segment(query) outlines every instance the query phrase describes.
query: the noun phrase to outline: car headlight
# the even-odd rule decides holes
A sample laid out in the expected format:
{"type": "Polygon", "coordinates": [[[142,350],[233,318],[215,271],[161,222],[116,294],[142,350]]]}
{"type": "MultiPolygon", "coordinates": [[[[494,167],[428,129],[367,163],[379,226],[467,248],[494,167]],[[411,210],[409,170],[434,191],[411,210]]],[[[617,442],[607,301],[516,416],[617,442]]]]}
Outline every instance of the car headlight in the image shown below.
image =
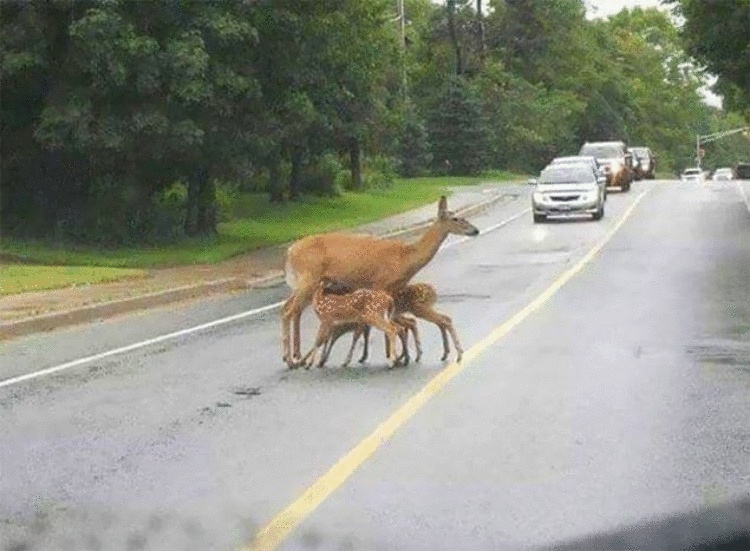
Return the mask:
{"type": "Polygon", "coordinates": [[[533,195],[533,199],[535,203],[539,203],[543,202],[544,198],[543,194],[539,192],[534,192],[533,195]]]}

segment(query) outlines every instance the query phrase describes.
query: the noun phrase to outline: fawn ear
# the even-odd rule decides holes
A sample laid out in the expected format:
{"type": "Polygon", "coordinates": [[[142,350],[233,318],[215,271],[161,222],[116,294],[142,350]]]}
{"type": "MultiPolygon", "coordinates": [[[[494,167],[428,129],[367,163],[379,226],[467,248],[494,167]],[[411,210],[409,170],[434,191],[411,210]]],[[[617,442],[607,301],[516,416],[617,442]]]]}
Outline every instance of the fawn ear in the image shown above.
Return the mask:
{"type": "Polygon", "coordinates": [[[438,217],[441,218],[445,218],[447,215],[447,200],[445,196],[441,196],[438,205],[438,217]]]}

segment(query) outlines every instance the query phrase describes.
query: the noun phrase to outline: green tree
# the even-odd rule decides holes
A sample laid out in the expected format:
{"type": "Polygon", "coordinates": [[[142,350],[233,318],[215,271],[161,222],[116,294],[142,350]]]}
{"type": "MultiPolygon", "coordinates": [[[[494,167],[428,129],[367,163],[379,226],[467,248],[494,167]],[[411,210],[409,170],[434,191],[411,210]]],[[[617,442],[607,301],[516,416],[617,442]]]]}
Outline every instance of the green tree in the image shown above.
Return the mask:
{"type": "Polygon", "coordinates": [[[433,155],[433,165],[438,170],[444,170],[453,175],[475,175],[485,168],[487,137],[486,129],[482,115],[482,104],[476,89],[463,78],[457,75],[449,83],[438,102],[433,108],[430,119],[429,132],[433,155]]]}
{"type": "Polygon", "coordinates": [[[676,11],[684,20],[681,33],[686,45],[687,52],[706,65],[709,71],[719,76],[720,83],[719,90],[730,93],[735,106],[750,107],[750,0],[669,0],[675,5],[676,11]]]}

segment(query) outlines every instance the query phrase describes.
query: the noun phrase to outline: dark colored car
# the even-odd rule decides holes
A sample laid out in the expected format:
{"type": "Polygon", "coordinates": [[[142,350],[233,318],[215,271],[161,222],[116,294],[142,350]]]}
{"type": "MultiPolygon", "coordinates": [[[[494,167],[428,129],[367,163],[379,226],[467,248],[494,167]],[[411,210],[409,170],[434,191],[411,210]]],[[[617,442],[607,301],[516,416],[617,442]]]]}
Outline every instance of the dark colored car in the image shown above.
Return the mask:
{"type": "Polygon", "coordinates": [[[750,180],[750,163],[742,162],[744,163],[738,163],[735,167],[735,177],[738,179],[743,179],[750,180]]]}
{"type": "Polygon", "coordinates": [[[649,147],[632,147],[628,150],[633,156],[633,162],[635,177],[637,180],[644,179],[654,179],[655,175],[655,171],[656,159],[649,147]]]}

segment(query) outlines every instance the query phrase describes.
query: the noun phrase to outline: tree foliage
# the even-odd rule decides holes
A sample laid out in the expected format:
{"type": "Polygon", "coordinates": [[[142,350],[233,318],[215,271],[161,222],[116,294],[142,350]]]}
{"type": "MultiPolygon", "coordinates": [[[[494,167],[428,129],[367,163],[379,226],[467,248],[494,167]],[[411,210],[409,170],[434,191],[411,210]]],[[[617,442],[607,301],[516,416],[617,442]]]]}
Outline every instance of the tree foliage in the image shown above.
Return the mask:
{"type": "Polygon", "coordinates": [[[653,9],[624,11],[607,20],[587,20],[582,0],[406,1],[404,50],[392,0],[228,0],[216,3],[199,0],[7,0],[0,3],[1,153],[0,230],[20,236],[84,240],[104,243],[142,243],[215,233],[231,188],[268,192],[275,201],[295,200],[308,193],[331,195],[388,180],[394,169],[406,176],[428,173],[475,174],[492,167],[534,172],[557,154],[575,154],[584,140],[621,139],[656,150],[662,167],[678,168],[692,161],[694,136],[737,122],[734,116],[705,106],[696,90],[705,78],[694,57],[718,74],[727,107],[748,105],[748,0],[718,2],[678,1],[686,23],[682,34],[665,13],[653,9]]]}
{"type": "Polygon", "coordinates": [[[684,20],[681,33],[686,45],[687,52],[706,65],[709,71],[719,76],[718,90],[725,94],[735,107],[744,106],[750,108],[750,0],[672,0],[677,12],[684,20]]]}

